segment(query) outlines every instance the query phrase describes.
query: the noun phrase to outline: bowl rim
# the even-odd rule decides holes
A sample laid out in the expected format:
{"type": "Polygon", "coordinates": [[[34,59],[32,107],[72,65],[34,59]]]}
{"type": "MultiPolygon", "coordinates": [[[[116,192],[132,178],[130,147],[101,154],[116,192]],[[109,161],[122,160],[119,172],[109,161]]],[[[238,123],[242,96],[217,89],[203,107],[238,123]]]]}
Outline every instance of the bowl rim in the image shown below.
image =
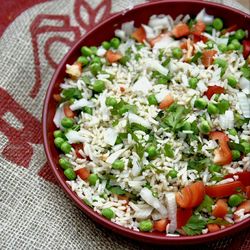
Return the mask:
{"type": "Polygon", "coordinates": [[[69,50],[60,62],[54,73],[52,78],[48,86],[45,96],[42,114],[42,128],[44,149],[50,166],[57,181],[63,189],[64,191],[77,206],[91,219],[105,227],[126,237],[128,237],[138,241],[141,240],[153,244],[177,244],[192,244],[210,241],[230,235],[249,226],[250,218],[247,218],[229,227],[217,232],[192,236],[175,236],[157,235],[149,233],[145,233],[126,228],[106,219],[100,215],[91,208],[82,202],[80,198],[70,189],[65,180],[62,179],[59,173],[57,165],[53,160],[53,156],[50,150],[49,145],[47,125],[47,114],[50,104],[50,98],[51,98],[55,83],[68,59],[80,44],[82,44],[86,37],[93,33],[105,23],[109,22],[114,19],[115,19],[121,15],[124,15],[131,10],[136,11],[147,6],[160,4],[177,3],[179,2],[198,3],[204,6],[204,8],[209,7],[214,7],[232,11],[243,16],[247,19],[250,19],[250,15],[240,10],[224,5],[218,3],[196,0],[170,0],[166,1],[155,1],[143,3],[135,6],[131,9],[126,9],[113,14],[108,18],[99,23],[93,28],[85,33],[69,50]]]}

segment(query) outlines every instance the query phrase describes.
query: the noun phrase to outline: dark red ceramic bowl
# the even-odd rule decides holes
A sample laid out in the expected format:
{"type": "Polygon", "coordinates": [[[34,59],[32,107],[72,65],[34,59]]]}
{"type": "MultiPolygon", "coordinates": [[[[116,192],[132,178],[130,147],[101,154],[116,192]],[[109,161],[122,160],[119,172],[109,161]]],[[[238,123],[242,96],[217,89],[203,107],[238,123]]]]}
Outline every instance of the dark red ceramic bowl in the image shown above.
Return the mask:
{"type": "Polygon", "coordinates": [[[66,55],[60,64],[55,73],[48,88],[44,104],[43,115],[43,134],[45,150],[48,160],[55,175],[58,181],[66,192],[82,211],[95,221],[107,228],[122,235],[138,240],[155,244],[193,244],[217,239],[243,229],[250,225],[250,218],[218,232],[195,236],[186,236],[174,237],[166,236],[157,232],[149,233],[138,232],[125,228],[113,223],[99,215],[83,203],[71,189],[67,186],[65,177],[58,164],[59,153],[53,143],[53,131],[56,129],[53,123],[53,119],[56,108],[56,102],[53,100],[52,95],[59,92],[59,85],[63,80],[65,76],[65,67],[66,63],[72,64],[76,60],[79,55],[80,48],[84,45],[88,46],[101,44],[101,41],[108,40],[114,36],[114,30],[122,23],[133,20],[135,21],[135,26],[138,26],[142,23],[147,23],[150,16],[154,14],[170,14],[173,18],[180,14],[189,14],[195,16],[203,7],[210,14],[223,19],[226,26],[237,24],[238,26],[248,30],[250,35],[250,16],[235,9],[218,4],[194,0],[190,1],[171,0],[167,1],[160,1],[139,5],[128,11],[119,13],[106,20],[97,26],[81,38],[66,55]]]}

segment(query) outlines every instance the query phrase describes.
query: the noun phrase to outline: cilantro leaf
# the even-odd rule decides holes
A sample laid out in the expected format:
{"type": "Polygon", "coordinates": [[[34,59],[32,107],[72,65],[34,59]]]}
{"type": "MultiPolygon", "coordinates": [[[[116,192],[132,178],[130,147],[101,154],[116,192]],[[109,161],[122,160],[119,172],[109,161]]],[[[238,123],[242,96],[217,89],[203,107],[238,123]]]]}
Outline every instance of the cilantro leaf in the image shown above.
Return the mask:
{"type": "Polygon", "coordinates": [[[208,224],[212,224],[223,225],[227,225],[231,224],[227,221],[221,218],[215,218],[217,219],[212,220],[214,219],[209,219],[207,223],[208,224]]]}
{"type": "Polygon", "coordinates": [[[114,186],[110,188],[110,192],[114,194],[121,195],[125,194],[125,191],[123,189],[122,190],[120,186],[114,186]]]}
{"type": "Polygon", "coordinates": [[[206,219],[204,218],[200,215],[195,215],[191,216],[186,225],[181,228],[186,232],[187,235],[197,235],[201,234],[202,231],[205,227],[207,223],[206,224],[206,219]]]}
{"type": "Polygon", "coordinates": [[[199,212],[203,210],[203,209],[207,209],[205,210],[210,213],[212,210],[212,205],[214,205],[214,202],[212,198],[207,195],[205,195],[204,199],[201,204],[197,207],[196,212],[199,212]]]}

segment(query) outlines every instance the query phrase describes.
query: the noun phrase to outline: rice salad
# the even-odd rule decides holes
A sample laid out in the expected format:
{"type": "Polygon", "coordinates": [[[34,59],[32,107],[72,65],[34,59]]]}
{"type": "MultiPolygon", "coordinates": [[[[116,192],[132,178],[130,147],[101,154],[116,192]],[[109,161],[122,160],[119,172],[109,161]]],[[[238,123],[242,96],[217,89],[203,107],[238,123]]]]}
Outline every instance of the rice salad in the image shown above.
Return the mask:
{"type": "Polygon", "coordinates": [[[118,225],[138,231],[148,232],[157,231],[170,236],[196,235],[219,231],[236,223],[250,216],[250,69],[249,64],[250,43],[247,32],[236,25],[225,27],[221,19],[207,14],[204,8],[196,17],[180,15],[174,21],[170,15],[152,15],[147,23],[135,28],[133,21],[122,24],[110,41],[105,41],[99,46],[83,46],[79,57],[73,65],[66,64],[66,80],[60,84],[61,91],[52,96],[59,103],[53,120],[57,128],[54,132],[54,142],[60,153],[59,163],[67,179],[67,183],[83,202],[95,211],[118,225]]]}

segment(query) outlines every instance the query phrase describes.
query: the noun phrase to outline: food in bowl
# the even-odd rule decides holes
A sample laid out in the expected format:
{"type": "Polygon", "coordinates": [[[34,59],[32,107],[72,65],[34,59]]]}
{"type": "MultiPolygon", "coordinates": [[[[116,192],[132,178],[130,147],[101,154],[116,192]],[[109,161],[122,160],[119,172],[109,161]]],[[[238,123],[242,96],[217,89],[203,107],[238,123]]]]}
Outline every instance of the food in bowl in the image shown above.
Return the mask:
{"type": "Polygon", "coordinates": [[[208,15],[204,8],[194,19],[187,15],[178,17],[174,20],[168,15],[152,15],[148,23],[136,28],[133,22],[124,23],[115,33],[115,37],[108,41],[104,41],[100,46],[82,47],[80,56],[74,64],[66,66],[66,77],[64,82],[60,84],[61,92],[53,95],[58,104],[54,119],[54,123],[58,129],[54,131],[54,143],[61,153],[58,164],[64,171],[68,184],[83,202],[107,219],[124,227],[143,232],[158,231],[172,236],[204,234],[221,230],[250,216],[250,107],[249,103],[250,85],[250,71],[249,64],[250,42],[247,38],[247,32],[234,26],[224,27],[222,19],[208,15]]]}

